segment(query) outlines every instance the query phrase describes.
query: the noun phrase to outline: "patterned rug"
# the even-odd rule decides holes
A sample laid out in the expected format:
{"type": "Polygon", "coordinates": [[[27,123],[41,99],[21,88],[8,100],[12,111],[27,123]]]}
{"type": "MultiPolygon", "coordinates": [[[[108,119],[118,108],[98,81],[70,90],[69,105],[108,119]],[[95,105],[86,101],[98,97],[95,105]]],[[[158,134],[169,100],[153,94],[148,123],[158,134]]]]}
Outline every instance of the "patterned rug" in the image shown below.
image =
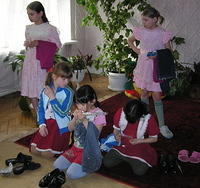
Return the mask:
{"type": "MultiPolygon", "coordinates": [[[[200,103],[193,101],[189,99],[181,99],[179,98],[175,99],[171,99],[167,98],[163,101],[164,103],[164,107],[166,123],[174,133],[174,138],[169,140],[165,139],[161,136],[159,137],[159,141],[153,145],[153,146],[159,154],[171,154],[176,157],[179,151],[183,149],[187,149],[190,153],[194,151],[200,152],[200,103]]],[[[142,188],[200,188],[200,163],[196,164],[179,162],[179,166],[180,165],[184,175],[180,174],[172,175],[171,174],[165,175],[161,173],[159,166],[154,167],[149,170],[144,176],[138,177],[133,174],[130,167],[125,163],[123,163],[111,169],[106,169],[102,164],[102,166],[98,173],[124,183],[142,188]]],[[[112,97],[101,102],[101,107],[104,111],[108,112],[107,120],[108,126],[104,127],[102,132],[101,137],[104,137],[108,134],[112,132],[112,118],[114,114],[118,108],[123,106],[129,99],[122,93],[112,97]]],[[[28,147],[32,135],[29,135],[16,141],[15,143],[28,147]]],[[[150,106],[150,110],[155,116],[152,102],[151,100],[150,106]]]]}

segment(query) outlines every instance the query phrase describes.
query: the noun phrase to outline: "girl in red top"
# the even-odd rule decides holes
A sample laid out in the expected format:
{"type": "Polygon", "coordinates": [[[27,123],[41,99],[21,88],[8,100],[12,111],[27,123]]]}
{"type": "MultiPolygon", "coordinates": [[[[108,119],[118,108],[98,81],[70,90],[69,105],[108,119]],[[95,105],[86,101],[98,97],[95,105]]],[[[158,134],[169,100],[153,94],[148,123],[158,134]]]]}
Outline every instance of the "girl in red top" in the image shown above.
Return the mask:
{"type": "Polygon", "coordinates": [[[103,161],[105,166],[109,168],[117,165],[123,161],[128,162],[132,168],[133,172],[137,175],[141,175],[145,174],[149,167],[151,167],[157,163],[157,156],[156,151],[150,146],[150,142],[151,143],[157,142],[159,131],[159,127],[158,129],[157,123],[152,115],[148,114],[145,104],[137,100],[131,100],[126,104],[124,108],[119,109],[116,113],[114,117],[114,131],[115,139],[120,143],[120,146],[116,146],[111,149],[105,156],[103,161]]]}

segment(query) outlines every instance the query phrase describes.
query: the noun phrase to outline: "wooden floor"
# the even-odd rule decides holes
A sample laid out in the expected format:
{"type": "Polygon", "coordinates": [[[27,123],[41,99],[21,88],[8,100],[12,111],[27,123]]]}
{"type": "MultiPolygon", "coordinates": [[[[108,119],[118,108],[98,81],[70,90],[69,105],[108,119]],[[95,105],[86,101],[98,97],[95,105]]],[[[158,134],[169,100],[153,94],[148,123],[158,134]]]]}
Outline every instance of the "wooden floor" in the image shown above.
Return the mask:
{"type": "MultiPolygon", "coordinates": [[[[32,113],[24,113],[19,109],[18,102],[20,95],[21,94],[18,92],[5,96],[1,97],[0,100],[0,141],[7,139],[16,135],[29,133],[32,129],[34,131],[37,126],[36,123],[36,119],[32,113]]],[[[107,88],[108,82],[108,80],[106,76],[99,75],[93,74],[92,76],[93,80],[91,82],[86,74],[85,78],[81,84],[81,85],[85,84],[89,84],[94,88],[97,93],[98,99],[102,100],[103,99],[107,96],[111,96],[117,93],[112,91],[107,88]]]]}
{"type": "MultiPolygon", "coordinates": [[[[5,168],[5,164],[4,162],[6,159],[15,157],[19,152],[30,155],[28,148],[22,146],[14,143],[15,140],[27,135],[36,130],[36,122],[34,117],[32,114],[28,114],[22,113],[18,106],[18,102],[20,95],[19,91],[18,93],[11,94],[0,98],[0,155],[0,169],[5,168]]],[[[40,168],[35,171],[29,171],[25,172],[21,175],[0,176],[0,188],[4,187],[9,188],[13,188],[17,186],[20,188],[34,188],[38,187],[38,183],[41,178],[48,172],[52,170],[53,160],[45,159],[39,156],[33,156],[33,161],[41,164],[41,168],[40,168]]],[[[65,184],[61,187],[66,188],[116,188],[127,188],[131,187],[125,184],[103,176],[96,173],[92,173],[86,177],[74,180],[67,179],[65,184]]],[[[108,83],[107,78],[99,75],[93,75],[93,80],[94,81],[90,82],[87,76],[84,80],[81,85],[85,84],[89,84],[96,90],[99,100],[100,101],[114,95],[118,93],[111,91],[107,88],[108,83]]]]}

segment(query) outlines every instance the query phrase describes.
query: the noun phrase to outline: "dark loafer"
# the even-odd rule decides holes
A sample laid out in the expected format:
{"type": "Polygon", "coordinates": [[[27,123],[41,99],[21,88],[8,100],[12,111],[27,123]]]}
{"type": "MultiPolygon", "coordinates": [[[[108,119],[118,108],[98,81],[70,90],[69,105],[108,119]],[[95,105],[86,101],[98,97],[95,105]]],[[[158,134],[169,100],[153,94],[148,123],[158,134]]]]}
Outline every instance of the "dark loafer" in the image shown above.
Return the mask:
{"type": "Polygon", "coordinates": [[[60,171],[57,167],[55,170],[54,168],[54,170],[50,172],[41,179],[39,183],[39,187],[47,187],[51,182],[54,177],[59,175],[60,171]]]}
{"type": "Polygon", "coordinates": [[[22,173],[26,170],[35,170],[41,167],[40,163],[30,162],[32,161],[27,161],[21,165],[18,166],[13,169],[13,173],[17,175],[21,174],[22,173]]]}
{"type": "Polygon", "coordinates": [[[62,170],[58,175],[53,178],[51,182],[48,186],[48,188],[59,188],[64,184],[66,180],[65,174],[62,170]]]}
{"type": "Polygon", "coordinates": [[[163,154],[160,155],[159,166],[161,173],[166,175],[167,173],[168,175],[168,167],[169,169],[168,162],[168,156],[169,155],[163,154]]]}
{"type": "Polygon", "coordinates": [[[26,155],[20,152],[17,156],[16,158],[11,158],[6,160],[5,163],[8,167],[9,163],[12,163],[13,165],[17,163],[23,163],[27,161],[31,161],[32,160],[32,156],[26,155]]]}
{"type": "Polygon", "coordinates": [[[174,155],[169,154],[168,157],[168,169],[169,167],[168,172],[168,174],[171,175],[183,175],[183,173],[182,169],[177,160],[176,157],[172,156],[174,155]]]}

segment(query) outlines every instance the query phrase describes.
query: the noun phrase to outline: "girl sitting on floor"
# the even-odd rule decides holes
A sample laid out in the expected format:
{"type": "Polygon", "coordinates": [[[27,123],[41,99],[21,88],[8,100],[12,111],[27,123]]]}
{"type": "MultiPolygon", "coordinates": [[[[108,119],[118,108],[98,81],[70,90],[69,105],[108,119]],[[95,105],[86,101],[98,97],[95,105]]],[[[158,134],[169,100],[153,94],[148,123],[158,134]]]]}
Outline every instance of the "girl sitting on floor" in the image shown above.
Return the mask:
{"type": "Polygon", "coordinates": [[[104,125],[106,125],[105,113],[98,107],[99,105],[96,93],[92,87],[88,85],[84,85],[79,88],[76,92],[75,99],[76,97],[76,105],[77,109],[73,113],[73,118],[69,124],[68,127],[70,131],[74,131],[74,143],[72,147],[68,149],[59,157],[58,157],[54,163],[54,167],[55,169],[42,178],[39,183],[39,186],[42,187],[48,186],[49,187],[54,187],[57,185],[61,186],[65,181],[65,176],[71,179],[75,179],[83,177],[91,173],[96,171],[100,168],[102,160],[102,156],[100,151],[99,142],[99,136],[104,125]]]}
{"type": "Polygon", "coordinates": [[[63,153],[68,147],[70,139],[70,133],[68,129],[68,124],[71,120],[71,116],[69,114],[73,100],[73,91],[68,85],[72,76],[72,72],[66,63],[59,63],[54,67],[53,72],[49,72],[47,78],[45,87],[42,91],[40,95],[38,110],[37,116],[38,120],[39,129],[35,134],[31,142],[31,147],[30,149],[32,153],[43,156],[49,158],[53,157],[57,154],[63,153]]]}
{"type": "Polygon", "coordinates": [[[157,156],[156,151],[150,146],[150,142],[151,143],[157,142],[159,131],[159,127],[158,129],[157,123],[152,115],[148,114],[147,109],[145,104],[137,100],[131,100],[126,104],[124,108],[119,109],[114,116],[114,129],[113,133],[117,142],[122,143],[118,146],[114,146],[105,156],[103,160],[104,165],[109,168],[115,166],[124,161],[129,163],[132,168],[133,172],[137,175],[141,175],[145,174],[149,167],[151,167],[156,164],[157,160],[157,156]]]}

